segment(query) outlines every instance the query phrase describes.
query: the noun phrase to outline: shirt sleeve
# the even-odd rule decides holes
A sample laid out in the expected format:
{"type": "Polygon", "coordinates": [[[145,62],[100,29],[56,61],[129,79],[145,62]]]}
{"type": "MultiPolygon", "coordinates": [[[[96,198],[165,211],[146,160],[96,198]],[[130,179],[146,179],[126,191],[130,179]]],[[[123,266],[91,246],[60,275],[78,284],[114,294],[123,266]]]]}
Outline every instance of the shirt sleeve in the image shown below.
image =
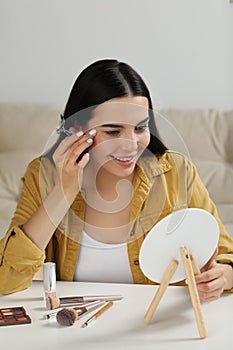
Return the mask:
{"type": "Polygon", "coordinates": [[[39,189],[39,167],[40,161],[37,159],[30,163],[25,175],[22,180],[23,184],[20,197],[18,203],[15,213],[5,237],[0,240],[0,294],[6,294],[18,291],[27,288],[31,283],[34,275],[42,265],[45,258],[45,253],[38,248],[24,233],[21,228],[21,227],[33,214],[41,204],[41,201],[39,189]]]}
{"type": "MultiPolygon", "coordinates": [[[[218,254],[215,259],[218,263],[227,263],[233,265],[233,240],[231,236],[227,232],[225,228],[218,215],[217,209],[214,203],[210,197],[208,192],[206,188],[200,178],[194,165],[190,164],[189,165],[190,168],[188,172],[189,176],[188,177],[188,189],[190,196],[189,207],[195,207],[200,208],[206,210],[212,214],[218,222],[220,233],[218,245],[218,254]]],[[[228,291],[233,292],[233,288],[228,291]]]]}

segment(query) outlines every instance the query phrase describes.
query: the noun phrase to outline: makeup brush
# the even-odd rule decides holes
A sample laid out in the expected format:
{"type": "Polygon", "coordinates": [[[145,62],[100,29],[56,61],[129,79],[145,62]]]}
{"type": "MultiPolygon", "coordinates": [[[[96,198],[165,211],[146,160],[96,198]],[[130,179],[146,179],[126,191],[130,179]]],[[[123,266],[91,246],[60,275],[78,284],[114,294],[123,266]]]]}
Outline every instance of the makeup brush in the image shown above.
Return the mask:
{"type": "Polygon", "coordinates": [[[78,312],[73,308],[64,308],[59,311],[58,312],[56,316],[57,322],[62,326],[71,326],[75,323],[78,318],[78,312]]]}
{"type": "Polygon", "coordinates": [[[47,308],[51,310],[54,309],[61,307],[83,306],[84,303],[88,303],[89,302],[98,300],[107,301],[113,301],[120,300],[124,297],[121,295],[105,295],[85,296],[79,296],[65,297],[61,297],[59,298],[54,295],[48,295],[47,298],[47,308]]]}
{"type": "Polygon", "coordinates": [[[106,302],[105,306],[104,306],[101,308],[85,322],[83,323],[81,327],[83,328],[87,326],[88,326],[107,310],[113,305],[113,302],[111,301],[107,303],[106,302]]]}
{"type": "MultiPolygon", "coordinates": [[[[84,304],[84,302],[80,307],[79,305],[72,308],[78,312],[78,313],[82,314],[82,312],[85,312],[89,310],[92,310],[92,308],[101,306],[104,302],[105,301],[101,301],[97,300],[98,301],[95,301],[87,303],[84,304]]],[[[56,318],[57,314],[60,310],[55,310],[42,316],[41,320],[46,320],[54,318],[56,318]]]]}
{"type": "Polygon", "coordinates": [[[58,311],[56,315],[57,322],[62,326],[71,326],[76,322],[79,317],[92,311],[106,303],[103,301],[101,302],[99,302],[98,305],[80,308],[64,308],[58,311]]]}

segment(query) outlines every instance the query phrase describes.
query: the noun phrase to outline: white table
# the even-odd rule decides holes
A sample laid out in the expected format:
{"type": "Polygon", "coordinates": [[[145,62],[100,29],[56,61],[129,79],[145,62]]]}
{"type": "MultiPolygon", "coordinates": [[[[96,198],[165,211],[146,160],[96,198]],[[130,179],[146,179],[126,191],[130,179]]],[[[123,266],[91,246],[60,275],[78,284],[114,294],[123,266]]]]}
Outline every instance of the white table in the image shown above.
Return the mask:
{"type": "Polygon", "coordinates": [[[112,307],[97,319],[95,323],[85,328],[81,328],[81,324],[91,315],[80,318],[72,327],[62,327],[57,324],[56,319],[48,320],[40,320],[46,312],[43,296],[43,282],[35,281],[29,289],[20,292],[5,296],[0,295],[0,307],[24,306],[27,312],[32,319],[32,324],[0,327],[1,349],[17,350],[74,349],[106,349],[110,350],[115,349],[153,349],[160,350],[164,349],[183,350],[220,350],[233,348],[233,294],[224,295],[218,300],[208,304],[202,304],[202,308],[207,330],[207,338],[200,340],[189,296],[187,287],[168,287],[160,304],[149,325],[144,325],[143,318],[157,288],[156,286],[112,284],[69,282],[57,282],[57,296],[62,296],[104,294],[121,294],[125,297],[121,301],[116,301],[112,307]]]}

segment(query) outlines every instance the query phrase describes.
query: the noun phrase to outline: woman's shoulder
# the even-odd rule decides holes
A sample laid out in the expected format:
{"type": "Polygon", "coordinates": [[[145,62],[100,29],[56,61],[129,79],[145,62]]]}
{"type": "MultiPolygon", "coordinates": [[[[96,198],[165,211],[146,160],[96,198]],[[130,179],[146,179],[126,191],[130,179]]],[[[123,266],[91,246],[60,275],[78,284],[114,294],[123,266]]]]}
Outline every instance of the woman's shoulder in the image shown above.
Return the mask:
{"type": "Polygon", "coordinates": [[[25,175],[26,176],[29,174],[38,174],[42,169],[43,168],[50,169],[50,171],[53,167],[54,169],[54,165],[51,160],[47,157],[41,156],[39,156],[30,161],[27,167],[25,175]]]}
{"type": "Polygon", "coordinates": [[[189,171],[192,167],[192,163],[187,156],[183,154],[173,150],[167,150],[163,155],[159,156],[151,155],[141,158],[138,163],[138,167],[148,178],[152,177],[170,172],[175,173],[182,171],[189,171]]]}
{"type": "Polygon", "coordinates": [[[185,164],[192,163],[189,156],[190,155],[186,155],[177,151],[171,150],[167,150],[159,159],[160,162],[166,161],[165,160],[171,164],[174,164],[174,162],[180,164],[185,164]]]}
{"type": "Polygon", "coordinates": [[[173,150],[167,150],[159,159],[158,161],[161,167],[176,173],[177,172],[192,172],[193,166],[194,166],[189,156],[189,155],[184,154],[173,150]]]}
{"type": "Polygon", "coordinates": [[[52,167],[53,165],[52,161],[47,157],[45,156],[39,156],[35,158],[29,162],[28,167],[30,169],[36,169],[41,168],[39,167],[43,164],[45,164],[52,167]]]}

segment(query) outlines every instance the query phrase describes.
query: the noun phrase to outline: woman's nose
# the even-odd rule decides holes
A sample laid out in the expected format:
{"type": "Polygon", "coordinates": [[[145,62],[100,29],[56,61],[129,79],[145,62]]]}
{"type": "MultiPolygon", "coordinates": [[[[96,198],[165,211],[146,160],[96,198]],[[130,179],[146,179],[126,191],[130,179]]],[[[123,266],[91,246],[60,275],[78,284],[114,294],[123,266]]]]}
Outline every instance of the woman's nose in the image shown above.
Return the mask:
{"type": "Polygon", "coordinates": [[[133,151],[137,150],[138,146],[138,139],[137,135],[133,132],[127,132],[122,138],[122,148],[127,150],[128,151],[133,151]]]}

